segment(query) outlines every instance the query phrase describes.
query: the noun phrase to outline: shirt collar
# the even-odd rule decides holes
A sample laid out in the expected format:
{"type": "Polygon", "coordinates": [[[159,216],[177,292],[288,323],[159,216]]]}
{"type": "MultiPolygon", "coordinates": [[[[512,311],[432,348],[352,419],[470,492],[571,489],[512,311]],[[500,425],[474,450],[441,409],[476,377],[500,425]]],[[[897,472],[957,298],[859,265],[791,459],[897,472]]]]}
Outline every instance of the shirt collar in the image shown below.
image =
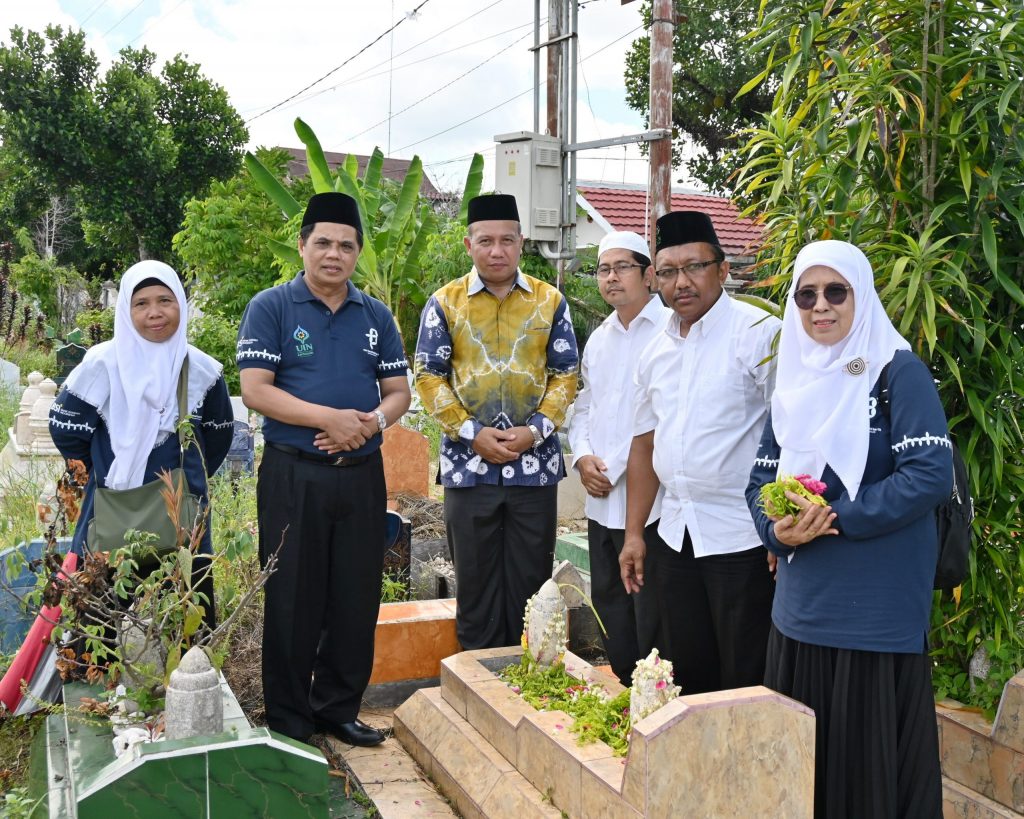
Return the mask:
{"type": "MultiPolygon", "coordinates": [[[[723,287],[719,297],[709,310],[697,321],[691,326],[688,338],[695,333],[707,337],[713,332],[716,326],[720,324],[731,308],[731,298],[723,287]]],[[[680,316],[673,310],[672,316],[665,328],[665,332],[673,338],[681,339],[680,331],[680,316]]]]}
{"type": "MultiPolygon", "coordinates": [[[[660,298],[657,294],[653,294],[645,306],[630,323],[631,328],[635,326],[638,320],[645,320],[653,324],[658,322],[660,315],[665,308],[660,298]]],[[[622,324],[615,310],[605,319],[605,323],[611,324],[621,331],[626,332],[627,330],[622,324]]]]}
{"type": "MultiPolygon", "coordinates": [[[[311,293],[305,281],[305,271],[300,271],[288,284],[292,300],[297,303],[316,301],[320,300],[311,293]]],[[[364,304],[364,296],[351,279],[348,282],[348,287],[345,302],[351,301],[358,304],[364,304]]]]}
{"type": "MultiPolygon", "coordinates": [[[[480,277],[475,265],[470,274],[470,280],[467,289],[469,295],[474,295],[486,289],[486,286],[480,277]]],[[[528,280],[522,272],[517,269],[517,273],[513,288],[517,286],[529,293],[532,293],[532,288],[528,280]]]]}

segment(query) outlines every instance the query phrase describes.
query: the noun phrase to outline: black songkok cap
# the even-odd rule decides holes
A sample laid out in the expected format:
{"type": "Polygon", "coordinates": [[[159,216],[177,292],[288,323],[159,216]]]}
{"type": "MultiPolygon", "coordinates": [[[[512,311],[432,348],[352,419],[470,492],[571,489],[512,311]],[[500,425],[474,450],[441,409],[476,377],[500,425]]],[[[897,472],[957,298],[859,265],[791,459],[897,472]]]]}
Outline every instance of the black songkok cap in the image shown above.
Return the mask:
{"type": "Polygon", "coordinates": [[[352,226],[361,234],[362,228],[357,202],[351,196],[338,192],[327,192],[312,195],[303,216],[302,227],[322,222],[342,224],[352,226]]]}
{"type": "Polygon", "coordinates": [[[668,213],[657,220],[656,227],[656,252],[664,248],[697,242],[703,242],[718,246],[720,244],[711,219],[706,213],[698,211],[678,211],[668,213]]]}
{"type": "Polygon", "coordinates": [[[467,225],[478,221],[503,220],[520,222],[520,218],[515,197],[509,194],[489,194],[475,197],[469,201],[467,213],[467,225]]]}

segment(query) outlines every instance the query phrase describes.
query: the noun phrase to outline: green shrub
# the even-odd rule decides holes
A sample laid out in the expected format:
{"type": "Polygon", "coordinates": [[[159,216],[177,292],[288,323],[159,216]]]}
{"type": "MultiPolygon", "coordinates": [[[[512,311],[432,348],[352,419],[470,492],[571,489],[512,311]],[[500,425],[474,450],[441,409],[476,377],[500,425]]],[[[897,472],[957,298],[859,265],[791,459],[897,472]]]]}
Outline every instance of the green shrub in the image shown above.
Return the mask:
{"type": "Polygon", "coordinates": [[[91,309],[80,312],[76,318],[76,325],[81,331],[90,346],[109,340],[113,337],[114,327],[114,311],[112,307],[103,309],[91,309]]]}
{"type": "Polygon", "coordinates": [[[240,395],[239,374],[235,358],[237,338],[237,323],[221,316],[212,314],[191,317],[189,324],[189,342],[222,363],[224,367],[224,375],[230,395],[240,395]]]}

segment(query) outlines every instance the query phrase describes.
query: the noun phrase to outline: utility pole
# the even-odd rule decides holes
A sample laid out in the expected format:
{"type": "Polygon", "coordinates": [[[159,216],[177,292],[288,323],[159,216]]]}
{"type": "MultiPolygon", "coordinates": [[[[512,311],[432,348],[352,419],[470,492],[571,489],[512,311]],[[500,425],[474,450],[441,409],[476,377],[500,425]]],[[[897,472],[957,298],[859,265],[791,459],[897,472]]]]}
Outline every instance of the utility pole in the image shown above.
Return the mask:
{"type": "Polygon", "coordinates": [[[559,109],[561,86],[561,64],[563,49],[563,43],[558,40],[562,32],[562,6],[563,0],[549,0],[548,23],[548,42],[554,43],[547,48],[547,80],[546,84],[547,104],[547,133],[551,136],[564,138],[563,134],[559,133],[559,109]]]}
{"type": "Polygon", "coordinates": [[[671,207],[672,142],[671,135],[672,124],[673,48],[675,22],[672,0],[653,0],[653,12],[650,39],[650,130],[667,129],[668,135],[650,143],[650,203],[648,239],[652,246],[655,242],[657,219],[669,212],[671,207]]]}

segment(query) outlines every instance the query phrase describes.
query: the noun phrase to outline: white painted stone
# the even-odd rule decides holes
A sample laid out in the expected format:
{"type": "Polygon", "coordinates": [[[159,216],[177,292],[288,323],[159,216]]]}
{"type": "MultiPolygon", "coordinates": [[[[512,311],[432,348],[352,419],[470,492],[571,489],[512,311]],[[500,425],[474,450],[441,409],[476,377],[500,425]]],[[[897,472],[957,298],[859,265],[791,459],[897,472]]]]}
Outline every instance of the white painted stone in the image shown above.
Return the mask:
{"type": "Polygon", "coordinates": [[[582,596],[586,591],[583,577],[577,568],[568,560],[563,560],[556,568],[551,578],[557,583],[566,606],[570,609],[580,608],[586,604],[586,599],[582,596]]]}
{"type": "Polygon", "coordinates": [[[28,424],[33,406],[40,394],[39,386],[44,378],[43,374],[37,371],[32,371],[27,378],[28,384],[19,403],[19,411],[16,416],[14,430],[15,439],[18,445],[26,447],[30,444],[28,424]]]}
{"type": "Polygon", "coordinates": [[[528,649],[539,666],[548,667],[560,661],[565,654],[567,630],[567,608],[557,584],[552,579],[548,579],[528,602],[526,612],[526,632],[528,649]]]}
{"type": "Polygon", "coordinates": [[[234,420],[249,423],[249,410],[245,405],[242,396],[230,396],[234,416],[234,420]]]}
{"type": "Polygon", "coordinates": [[[39,396],[33,404],[28,424],[28,429],[30,437],[29,449],[32,454],[50,455],[59,453],[49,432],[49,412],[56,396],[57,386],[53,380],[47,378],[39,383],[39,396]]]}
{"type": "Polygon", "coordinates": [[[165,735],[168,740],[213,735],[223,732],[223,704],[218,675],[205,652],[199,646],[193,646],[184,656],[176,669],[171,673],[165,699],[165,735]]]}

